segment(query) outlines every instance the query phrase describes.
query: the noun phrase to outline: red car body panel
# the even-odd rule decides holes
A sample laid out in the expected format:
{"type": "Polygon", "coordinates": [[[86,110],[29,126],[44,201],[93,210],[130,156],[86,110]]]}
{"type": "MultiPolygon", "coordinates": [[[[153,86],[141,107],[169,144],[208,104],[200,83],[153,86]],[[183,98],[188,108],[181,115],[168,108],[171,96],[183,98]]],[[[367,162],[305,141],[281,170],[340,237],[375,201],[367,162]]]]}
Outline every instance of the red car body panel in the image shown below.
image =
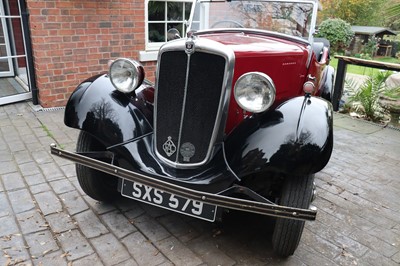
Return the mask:
{"type": "MultiPolygon", "coordinates": [[[[311,72],[307,70],[307,62],[309,55],[309,50],[307,45],[294,41],[278,39],[272,36],[263,36],[254,34],[236,33],[238,34],[226,33],[212,33],[199,36],[202,38],[206,38],[223,44],[232,49],[235,55],[235,66],[234,71],[233,86],[241,75],[250,72],[259,72],[266,73],[273,81],[276,87],[276,93],[275,106],[285,101],[290,98],[304,94],[302,88],[308,74],[316,76],[318,69],[318,64],[312,64],[311,72]]],[[[229,134],[249,113],[240,108],[235,99],[233,93],[231,93],[228,118],[225,133],[229,134]]]]}

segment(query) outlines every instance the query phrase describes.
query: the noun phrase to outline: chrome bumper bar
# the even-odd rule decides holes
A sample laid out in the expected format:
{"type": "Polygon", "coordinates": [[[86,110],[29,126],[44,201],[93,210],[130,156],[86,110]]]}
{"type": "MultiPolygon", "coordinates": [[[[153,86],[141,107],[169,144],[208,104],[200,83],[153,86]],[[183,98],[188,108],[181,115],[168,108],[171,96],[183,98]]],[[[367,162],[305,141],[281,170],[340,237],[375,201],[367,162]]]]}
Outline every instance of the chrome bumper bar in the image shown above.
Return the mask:
{"type": "Polygon", "coordinates": [[[106,173],[117,177],[140,183],[147,186],[193,200],[199,201],[220,207],[270,216],[301,220],[315,220],[317,211],[315,207],[311,209],[305,209],[295,208],[260,202],[236,198],[189,189],[178,185],[167,182],[132,171],[98,160],[72,152],[61,150],[55,144],[51,144],[51,153],[62,158],[70,160],[74,162],[106,173]]]}

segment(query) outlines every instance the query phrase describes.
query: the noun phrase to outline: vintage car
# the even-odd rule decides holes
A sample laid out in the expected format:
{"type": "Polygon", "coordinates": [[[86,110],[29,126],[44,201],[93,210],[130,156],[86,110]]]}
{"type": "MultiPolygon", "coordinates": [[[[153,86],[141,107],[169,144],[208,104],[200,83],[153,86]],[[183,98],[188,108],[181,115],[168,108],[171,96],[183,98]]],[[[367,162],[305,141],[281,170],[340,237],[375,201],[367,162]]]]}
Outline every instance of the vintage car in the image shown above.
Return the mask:
{"type": "Polygon", "coordinates": [[[275,217],[272,241],[274,251],[281,257],[292,255],[299,244],[305,221],[316,219],[316,207],[309,207],[315,193],[314,174],[323,169],[330,159],[333,145],[332,121],[333,113],[330,100],[333,86],[333,68],[329,66],[329,43],[325,40],[314,40],[318,0],[276,1],[263,0],[223,1],[196,0],[192,3],[190,19],[181,27],[168,29],[169,40],[159,49],[155,85],[146,80],[143,66],[133,59],[119,58],[110,63],[109,72],[89,78],[78,86],[69,99],[65,112],[65,125],[81,130],[77,142],[77,153],[62,150],[51,144],[52,153],[75,162],[78,181],[85,193],[96,200],[109,202],[120,195],[208,221],[220,220],[225,210],[236,210],[275,217]],[[180,37],[183,30],[188,32],[180,37]]]}

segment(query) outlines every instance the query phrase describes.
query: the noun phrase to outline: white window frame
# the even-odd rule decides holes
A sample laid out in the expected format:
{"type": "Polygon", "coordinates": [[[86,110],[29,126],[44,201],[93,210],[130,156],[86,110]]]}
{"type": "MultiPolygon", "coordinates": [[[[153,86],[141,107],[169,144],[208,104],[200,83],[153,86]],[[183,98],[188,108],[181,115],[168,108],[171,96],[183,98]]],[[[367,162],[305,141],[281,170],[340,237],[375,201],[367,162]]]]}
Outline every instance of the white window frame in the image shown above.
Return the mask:
{"type": "MultiPolygon", "coordinates": [[[[149,38],[148,33],[149,29],[148,10],[148,4],[150,0],[146,0],[145,3],[145,51],[140,51],[139,54],[139,60],[143,62],[148,61],[153,61],[157,60],[158,52],[159,48],[166,42],[157,42],[155,43],[149,42],[149,38]]],[[[194,4],[193,0],[153,0],[151,1],[170,2],[179,2],[192,3],[192,10],[194,4]]],[[[181,21],[168,21],[166,17],[165,20],[159,22],[166,23],[171,23],[176,22],[181,23],[181,21]]],[[[185,18],[188,20],[189,22],[189,18],[185,18]]],[[[185,10],[182,11],[185,12],[185,10]]]]}

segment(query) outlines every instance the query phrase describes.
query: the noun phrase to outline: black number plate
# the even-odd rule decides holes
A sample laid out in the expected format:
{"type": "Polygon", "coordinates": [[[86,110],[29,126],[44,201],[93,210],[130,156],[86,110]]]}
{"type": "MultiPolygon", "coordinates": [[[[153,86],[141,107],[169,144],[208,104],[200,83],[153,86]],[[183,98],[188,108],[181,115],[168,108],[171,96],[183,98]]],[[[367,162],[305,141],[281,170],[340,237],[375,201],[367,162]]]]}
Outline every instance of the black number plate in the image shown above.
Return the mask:
{"type": "Polygon", "coordinates": [[[185,198],[150,187],[144,185],[139,183],[123,179],[121,193],[123,196],[161,207],[170,210],[203,219],[209,221],[214,221],[216,213],[216,206],[193,200],[185,198]]]}

